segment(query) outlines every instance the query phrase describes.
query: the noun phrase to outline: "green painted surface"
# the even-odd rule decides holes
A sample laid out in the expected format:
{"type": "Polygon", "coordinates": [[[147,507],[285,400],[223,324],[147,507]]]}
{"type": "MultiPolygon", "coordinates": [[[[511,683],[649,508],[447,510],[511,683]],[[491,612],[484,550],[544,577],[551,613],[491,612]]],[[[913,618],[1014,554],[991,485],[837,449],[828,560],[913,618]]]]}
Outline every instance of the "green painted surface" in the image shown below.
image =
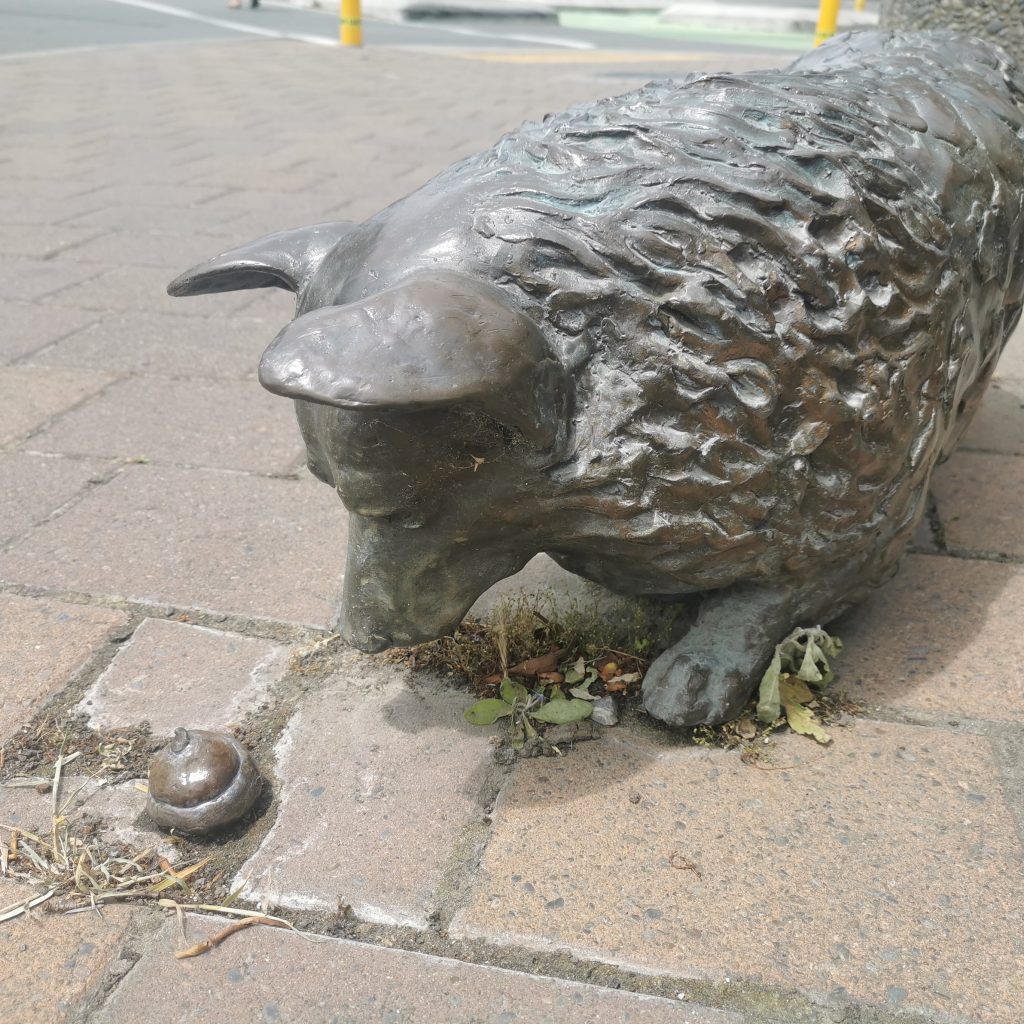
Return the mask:
{"type": "Polygon", "coordinates": [[[778,32],[746,32],[739,28],[698,28],[659,22],[656,12],[608,12],[567,9],[558,11],[559,23],[566,28],[627,34],[676,40],[689,40],[696,44],[707,43],[728,44],[734,47],[747,46],[758,49],[772,49],[803,52],[813,47],[813,34],[778,32]]]}

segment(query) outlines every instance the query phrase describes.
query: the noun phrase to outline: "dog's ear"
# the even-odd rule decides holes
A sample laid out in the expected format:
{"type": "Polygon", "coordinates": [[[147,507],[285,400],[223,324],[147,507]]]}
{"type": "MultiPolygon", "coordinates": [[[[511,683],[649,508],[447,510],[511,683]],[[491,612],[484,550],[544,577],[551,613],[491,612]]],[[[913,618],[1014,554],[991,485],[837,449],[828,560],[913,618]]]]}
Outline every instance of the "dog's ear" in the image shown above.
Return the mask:
{"type": "Polygon", "coordinates": [[[567,433],[571,390],[567,373],[536,326],[498,288],[459,272],[418,273],[396,286],[347,305],[322,307],[299,317],[280,333],[262,357],[258,377],[269,390],[289,397],[351,409],[410,409],[473,404],[515,429],[539,450],[556,450],[567,433]]]}
{"type": "Polygon", "coordinates": [[[312,276],[328,253],[360,225],[353,222],[328,222],[271,234],[243,246],[224,253],[181,274],[168,285],[167,292],[175,297],[267,287],[279,287],[296,293],[312,276]]]}

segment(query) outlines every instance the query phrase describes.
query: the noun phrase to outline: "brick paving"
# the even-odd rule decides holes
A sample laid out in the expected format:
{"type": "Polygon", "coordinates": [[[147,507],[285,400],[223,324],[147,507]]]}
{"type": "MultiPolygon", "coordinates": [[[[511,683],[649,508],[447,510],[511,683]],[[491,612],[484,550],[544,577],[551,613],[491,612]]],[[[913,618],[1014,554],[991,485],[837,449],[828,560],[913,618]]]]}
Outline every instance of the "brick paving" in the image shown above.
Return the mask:
{"type": "MultiPolygon", "coordinates": [[[[389,662],[324,647],[344,575],[345,516],[334,494],[305,474],[288,404],[263,394],[253,378],[259,354],[292,311],[288,294],[256,291],[172,301],[162,289],[180,269],[262,232],[322,219],[364,217],[523,119],[675,70],[638,64],[500,64],[384,49],[353,53],[265,41],[110,49],[0,62],[4,138],[0,175],[0,748],[51,716],[81,715],[99,734],[148,722],[157,735],[181,723],[243,728],[274,791],[250,843],[211,841],[197,849],[228,857],[219,870],[246,885],[235,906],[275,905],[315,938],[255,927],[193,961],[172,958],[181,941],[173,916],[142,906],[65,916],[48,904],[0,925],[0,1018],[121,1024],[140,1019],[306,1021],[692,1021],[696,1024],[1016,1024],[1024,1004],[1024,905],[1020,902],[1024,824],[1024,525],[1024,333],[1015,338],[964,448],[935,475],[933,511],[899,577],[840,623],[842,683],[866,708],[826,749],[786,736],[767,764],[752,769],[732,753],[684,745],[633,718],[562,758],[496,766],[487,734],[460,723],[465,696],[389,662]]],[[[69,816],[86,815],[116,841],[180,855],[146,820],[137,788],[81,774],[69,816]]],[[[0,825],[46,829],[51,798],[30,788],[0,789],[0,825]]],[[[504,589],[553,587],[574,597],[585,591],[542,558],[504,589]]],[[[190,918],[190,941],[224,926],[224,919],[190,918]]],[[[0,878],[0,911],[30,891],[0,878]]],[[[733,58],[734,69],[763,64],[764,57],[733,58]]]]}
{"type": "MultiPolygon", "coordinates": [[[[92,1020],[97,1024],[114,1024],[147,1019],[165,1019],[188,1024],[294,1021],[370,1021],[394,1024],[405,1020],[453,1024],[475,1024],[479,1022],[549,1024],[566,1021],[586,1021],[591,1024],[742,1024],[738,1014],[680,1005],[674,1001],[592,986],[334,939],[313,942],[269,930],[247,932],[220,955],[179,963],[170,952],[183,946],[171,921],[151,941],[145,955],[108,1003],[92,1020]]],[[[198,941],[228,921],[189,917],[189,942],[198,941]]]]}
{"type": "Polygon", "coordinates": [[[482,838],[477,825],[484,813],[491,749],[486,732],[464,722],[465,695],[437,685],[410,685],[407,674],[390,665],[382,667],[367,656],[354,654],[294,716],[278,744],[276,763],[282,779],[281,809],[271,831],[255,855],[239,869],[238,882],[247,879],[253,899],[269,898],[277,906],[336,911],[340,902],[368,921],[425,928],[438,907],[437,893],[450,859],[464,845],[471,856],[482,838]]]}
{"type": "Polygon", "coordinates": [[[147,618],[143,620],[94,684],[86,691],[77,709],[88,716],[90,727],[99,730],[131,726],[146,720],[156,736],[170,736],[176,727],[222,729],[240,725],[246,710],[263,702],[287,671],[290,648],[261,639],[177,622],[147,618]]]}

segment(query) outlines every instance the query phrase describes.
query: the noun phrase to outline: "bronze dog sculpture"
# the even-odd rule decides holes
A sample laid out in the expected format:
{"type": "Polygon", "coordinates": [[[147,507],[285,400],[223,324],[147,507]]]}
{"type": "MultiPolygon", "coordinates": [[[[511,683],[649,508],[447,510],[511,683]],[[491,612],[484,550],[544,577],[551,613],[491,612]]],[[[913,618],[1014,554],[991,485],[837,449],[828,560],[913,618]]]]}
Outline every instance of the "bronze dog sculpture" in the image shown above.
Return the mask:
{"type": "Polygon", "coordinates": [[[450,631],[484,590],[543,550],[566,568],[623,593],[667,597],[707,591],[694,628],[651,666],[644,683],[645,706],[674,726],[727,720],[741,709],[779,639],[796,624],[830,619],[892,573],[924,507],[930,474],[967,425],[1021,310],[1024,148],[1022,84],[1003,53],[974,39],[941,33],[866,32],[840,38],[775,73],[691,75],[528,123],[362,224],[324,224],[270,236],[183,274],[168,288],[174,296],[276,285],[296,292],[298,313],[262,357],[259,379],[272,391],[294,399],[313,474],[335,487],[351,515],[342,627],[348,641],[367,652],[428,640],[450,631]]]}

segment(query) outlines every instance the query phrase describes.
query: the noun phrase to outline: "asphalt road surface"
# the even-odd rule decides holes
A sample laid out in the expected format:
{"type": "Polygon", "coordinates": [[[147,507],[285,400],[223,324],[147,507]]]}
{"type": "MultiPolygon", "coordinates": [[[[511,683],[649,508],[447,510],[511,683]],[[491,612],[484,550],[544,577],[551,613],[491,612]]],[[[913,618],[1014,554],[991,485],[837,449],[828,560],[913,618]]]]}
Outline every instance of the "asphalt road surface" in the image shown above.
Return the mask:
{"type": "MultiPolygon", "coordinates": [[[[0,0],[0,56],[39,53],[98,46],[253,37],[292,38],[311,44],[336,45],[338,36],[337,8],[328,0],[323,10],[304,10],[265,4],[256,9],[229,10],[222,0],[0,0]]],[[[762,52],[769,54],[803,48],[797,39],[745,33],[730,26],[721,32],[658,26],[653,14],[617,16],[614,30],[608,30],[608,16],[600,20],[601,29],[588,28],[586,15],[575,15],[569,27],[544,19],[446,19],[403,23],[364,18],[364,45],[462,48],[589,53],[605,51],[665,52],[762,52]]]]}

